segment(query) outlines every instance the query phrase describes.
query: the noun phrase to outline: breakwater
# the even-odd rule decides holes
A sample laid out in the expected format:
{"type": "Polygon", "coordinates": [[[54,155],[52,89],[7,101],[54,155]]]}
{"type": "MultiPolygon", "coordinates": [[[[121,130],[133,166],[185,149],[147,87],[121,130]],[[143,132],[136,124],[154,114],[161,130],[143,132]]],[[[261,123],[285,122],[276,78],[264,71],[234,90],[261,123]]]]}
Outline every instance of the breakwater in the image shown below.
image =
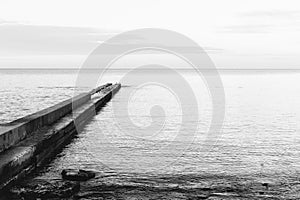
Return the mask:
{"type": "Polygon", "coordinates": [[[72,138],[84,125],[92,117],[105,105],[120,88],[121,84],[107,84],[91,90],[93,91],[80,94],[72,98],[40,111],[16,120],[10,123],[1,125],[0,128],[0,190],[17,180],[23,177],[48,160],[60,149],[64,146],[68,140],[72,138]]]}

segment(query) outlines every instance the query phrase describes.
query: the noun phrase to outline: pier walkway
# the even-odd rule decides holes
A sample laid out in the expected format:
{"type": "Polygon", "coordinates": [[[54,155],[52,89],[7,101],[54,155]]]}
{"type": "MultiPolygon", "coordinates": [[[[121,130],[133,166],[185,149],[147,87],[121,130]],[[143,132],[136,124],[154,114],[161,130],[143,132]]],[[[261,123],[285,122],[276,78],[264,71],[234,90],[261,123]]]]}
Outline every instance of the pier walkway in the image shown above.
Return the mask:
{"type": "Polygon", "coordinates": [[[42,165],[51,158],[72,138],[80,131],[83,127],[112,97],[121,88],[121,84],[105,84],[89,92],[80,94],[72,98],[48,108],[22,118],[16,120],[8,124],[0,125],[0,190],[12,184],[12,183],[28,174],[38,167],[42,165]]]}

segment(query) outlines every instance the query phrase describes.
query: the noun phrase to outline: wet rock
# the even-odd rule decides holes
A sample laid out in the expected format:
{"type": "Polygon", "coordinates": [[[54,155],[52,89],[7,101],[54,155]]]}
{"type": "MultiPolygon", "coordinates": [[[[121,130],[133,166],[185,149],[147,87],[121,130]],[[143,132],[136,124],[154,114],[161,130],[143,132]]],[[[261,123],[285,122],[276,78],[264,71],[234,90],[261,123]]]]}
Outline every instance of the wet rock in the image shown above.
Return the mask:
{"type": "Polygon", "coordinates": [[[95,177],[96,173],[92,171],[82,170],[70,169],[66,169],[61,172],[61,174],[63,179],[73,181],[86,181],[95,177]]]}
{"type": "Polygon", "coordinates": [[[189,200],[193,200],[208,199],[209,197],[209,195],[207,194],[199,194],[197,195],[191,196],[187,199],[189,200]]]}
{"type": "Polygon", "coordinates": [[[102,195],[103,197],[103,193],[99,192],[94,192],[95,191],[91,192],[81,192],[75,195],[74,198],[75,199],[84,199],[88,200],[86,199],[91,200],[101,200],[103,199],[102,195]]]}
{"type": "Polygon", "coordinates": [[[66,182],[58,182],[52,183],[45,181],[40,180],[42,181],[34,181],[33,183],[23,186],[19,186],[14,188],[10,191],[13,195],[17,195],[23,199],[28,200],[57,198],[67,198],[72,196],[78,192],[79,192],[80,188],[80,184],[78,183],[66,182]]]}
{"type": "Polygon", "coordinates": [[[262,187],[263,185],[266,189],[267,191],[269,188],[269,183],[264,182],[263,184],[262,182],[262,187]]]}

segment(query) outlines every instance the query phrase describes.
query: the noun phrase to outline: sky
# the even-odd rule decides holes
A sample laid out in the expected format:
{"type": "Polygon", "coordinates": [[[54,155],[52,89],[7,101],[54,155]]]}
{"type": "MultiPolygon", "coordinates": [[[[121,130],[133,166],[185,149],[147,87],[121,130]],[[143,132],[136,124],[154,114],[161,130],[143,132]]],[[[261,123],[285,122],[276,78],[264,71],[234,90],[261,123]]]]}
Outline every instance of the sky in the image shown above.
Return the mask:
{"type": "Polygon", "coordinates": [[[21,1],[11,0],[0,0],[0,68],[79,68],[91,51],[104,41],[117,34],[127,31],[143,28],[158,28],[171,30],[183,34],[196,42],[205,49],[217,67],[223,69],[300,69],[300,2],[296,0],[187,0],[109,0],[105,1],[97,0],[73,1],[49,0],[42,1],[34,0],[21,1]]]}

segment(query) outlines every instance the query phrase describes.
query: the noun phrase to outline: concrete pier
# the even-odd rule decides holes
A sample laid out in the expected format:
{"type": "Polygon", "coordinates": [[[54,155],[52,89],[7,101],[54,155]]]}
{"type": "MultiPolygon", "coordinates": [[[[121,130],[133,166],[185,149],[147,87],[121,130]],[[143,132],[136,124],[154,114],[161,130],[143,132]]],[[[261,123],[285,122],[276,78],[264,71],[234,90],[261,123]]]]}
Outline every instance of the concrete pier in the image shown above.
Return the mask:
{"type": "Polygon", "coordinates": [[[48,108],[22,118],[16,120],[10,123],[0,126],[0,190],[26,175],[49,159],[69,141],[84,125],[92,117],[100,110],[112,97],[120,89],[121,85],[119,84],[107,84],[96,88],[89,92],[80,94],[72,98],[48,108]]]}

